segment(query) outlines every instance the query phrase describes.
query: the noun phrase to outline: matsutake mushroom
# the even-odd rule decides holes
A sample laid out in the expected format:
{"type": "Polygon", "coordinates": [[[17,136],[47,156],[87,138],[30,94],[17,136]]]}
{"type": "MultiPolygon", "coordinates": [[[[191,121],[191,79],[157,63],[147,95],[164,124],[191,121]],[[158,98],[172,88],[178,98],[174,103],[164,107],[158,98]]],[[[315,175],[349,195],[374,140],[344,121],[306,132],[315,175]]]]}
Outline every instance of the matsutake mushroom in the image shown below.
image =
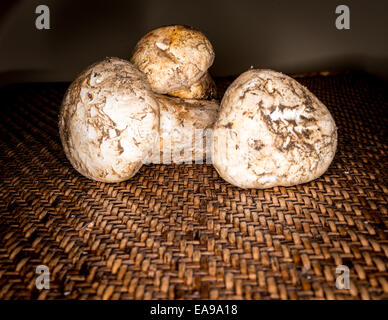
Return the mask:
{"type": "Polygon", "coordinates": [[[108,58],[89,67],[78,76],[69,87],[64,97],[60,111],[59,128],[60,136],[66,156],[77,171],[88,178],[105,182],[117,182],[129,179],[139,170],[145,159],[149,157],[158,134],[159,126],[159,111],[158,102],[147,83],[144,75],[133,66],[130,62],[116,58],[108,58]]]}
{"type": "Polygon", "coordinates": [[[172,93],[189,88],[203,77],[213,62],[215,56],[213,48],[210,42],[203,33],[190,27],[179,25],[172,25],[158,28],[146,34],[137,44],[132,55],[131,61],[138,69],[146,74],[149,83],[153,91],[162,94],[172,93]]]}
{"type": "Polygon", "coordinates": [[[315,95],[293,79],[281,73],[269,70],[258,70],[252,69],[239,76],[228,88],[222,100],[218,117],[213,130],[213,141],[212,160],[214,166],[222,178],[234,185],[244,188],[268,188],[276,186],[289,186],[308,182],[321,176],[328,168],[334,157],[337,145],[337,129],[333,118],[324,104],[317,99],[315,95]]]}

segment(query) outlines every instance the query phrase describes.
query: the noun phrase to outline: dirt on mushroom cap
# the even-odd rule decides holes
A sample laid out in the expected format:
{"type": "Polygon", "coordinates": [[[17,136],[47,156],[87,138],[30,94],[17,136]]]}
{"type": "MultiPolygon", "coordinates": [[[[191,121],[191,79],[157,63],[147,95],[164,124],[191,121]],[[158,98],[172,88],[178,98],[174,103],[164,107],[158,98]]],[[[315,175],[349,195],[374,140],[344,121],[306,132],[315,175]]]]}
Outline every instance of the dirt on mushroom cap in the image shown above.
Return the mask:
{"type": "Polygon", "coordinates": [[[249,70],[238,77],[227,90],[222,100],[218,118],[214,126],[213,135],[213,149],[212,158],[213,164],[221,176],[230,183],[245,188],[266,188],[276,186],[287,186],[307,182],[317,178],[325,172],[333,159],[335,154],[337,143],[337,130],[333,119],[327,108],[309,91],[293,79],[283,74],[269,70],[249,70]]]}
{"type": "Polygon", "coordinates": [[[143,74],[134,67],[130,62],[116,58],[107,58],[102,61],[92,65],[82,72],[70,86],[64,97],[61,108],[59,124],[60,137],[67,157],[75,169],[83,175],[91,179],[106,182],[115,182],[127,180],[139,170],[144,160],[151,151],[159,130],[159,111],[158,102],[148,85],[143,74]]]}
{"type": "Polygon", "coordinates": [[[214,60],[214,50],[209,40],[201,32],[189,27],[178,25],[163,27],[153,30],[144,36],[137,44],[132,55],[131,62],[143,72],[145,73],[152,89],[158,93],[165,94],[188,88],[201,78],[212,64],[214,60]]]}
{"type": "Polygon", "coordinates": [[[180,98],[185,99],[207,99],[209,100],[213,99],[217,99],[217,90],[216,85],[214,81],[207,71],[198,81],[188,88],[183,89],[175,92],[169,93],[169,95],[180,98]]]}

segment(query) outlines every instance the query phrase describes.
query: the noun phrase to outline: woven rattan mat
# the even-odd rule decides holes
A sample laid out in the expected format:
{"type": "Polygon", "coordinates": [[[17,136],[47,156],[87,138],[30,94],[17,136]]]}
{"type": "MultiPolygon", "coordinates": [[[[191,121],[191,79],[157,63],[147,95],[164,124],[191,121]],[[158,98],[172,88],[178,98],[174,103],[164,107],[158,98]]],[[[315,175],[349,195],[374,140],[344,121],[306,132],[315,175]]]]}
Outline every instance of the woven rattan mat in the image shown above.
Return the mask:
{"type": "MultiPolygon", "coordinates": [[[[58,109],[67,84],[33,84],[15,85],[0,89],[0,299],[202,299],[388,299],[388,266],[387,145],[386,141],[387,111],[386,89],[382,83],[364,74],[348,73],[328,76],[312,75],[298,79],[320,98],[332,112],[338,127],[339,144],[337,154],[327,173],[317,180],[303,185],[262,190],[245,190],[234,187],[221,179],[211,165],[145,165],[131,181],[115,184],[107,184],[91,181],[79,175],[70,165],[61,148],[57,127],[58,109]],[[336,269],[341,264],[350,269],[350,289],[336,288],[336,269]],[[50,273],[50,289],[37,290],[37,265],[46,265],[50,273]]],[[[229,79],[217,81],[222,91],[229,83],[229,79]]]]}

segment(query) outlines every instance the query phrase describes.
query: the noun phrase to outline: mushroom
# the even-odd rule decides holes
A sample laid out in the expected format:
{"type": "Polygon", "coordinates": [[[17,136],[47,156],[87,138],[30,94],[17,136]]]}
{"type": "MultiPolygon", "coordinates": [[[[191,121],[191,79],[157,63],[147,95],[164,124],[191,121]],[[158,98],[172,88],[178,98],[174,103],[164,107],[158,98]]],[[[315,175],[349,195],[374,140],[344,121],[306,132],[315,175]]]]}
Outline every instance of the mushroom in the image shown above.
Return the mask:
{"type": "Polygon", "coordinates": [[[169,95],[185,99],[213,99],[217,98],[217,90],[216,85],[214,81],[207,71],[200,79],[189,88],[185,88],[175,92],[169,93],[169,95]]]}
{"type": "Polygon", "coordinates": [[[212,160],[214,166],[222,178],[234,185],[244,188],[267,188],[277,186],[289,186],[308,182],[321,176],[328,168],[334,157],[337,144],[337,131],[335,123],[330,113],[324,104],[317,99],[310,91],[293,79],[283,74],[274,71],[252,69],[239,76],[228,88],[222,100],[218,117],[213,130],[213,141],[212,160]]]}
{"type": "Polygon", "coordinates": [[[149,83],[153,91],[163,94],[172,93],[184,89],[188,89],[202,77],[213,63],[215,54],[211,44],[204,34],[190,27],[178,25],[163,27],[153,30],[147,34],[137,43],[132,56],[131,61],[138,69],[146,74],[149,83]]]}
{"type": "Polygon", "coordinates": [[[116,58],[108,58],[89,67],[78,76],[69,87],[64,97],[60,111],[59,128],[60,136],[66,156],[77,171],[88,178],[104,182],[117,182],[129,179],[140,169],[144,160],[149,157],[158,134],[159,120],[159,113],[158,102],[147,83],[144,75],[133,66],[130,62],[116,58]]]}
{"type": "Polygon", "coordinates": [[[192,163],[190,162],[202,163],[206,159],[206,155],[210,155],[211,129],[216,119],[219,106],[217,100],[206,100],[184,99],[170,97],[162,95],[157,95],[160,108],[160,121],[159,140],[155,145],[152,157],[148,159],[148,163],[192,163]]]}

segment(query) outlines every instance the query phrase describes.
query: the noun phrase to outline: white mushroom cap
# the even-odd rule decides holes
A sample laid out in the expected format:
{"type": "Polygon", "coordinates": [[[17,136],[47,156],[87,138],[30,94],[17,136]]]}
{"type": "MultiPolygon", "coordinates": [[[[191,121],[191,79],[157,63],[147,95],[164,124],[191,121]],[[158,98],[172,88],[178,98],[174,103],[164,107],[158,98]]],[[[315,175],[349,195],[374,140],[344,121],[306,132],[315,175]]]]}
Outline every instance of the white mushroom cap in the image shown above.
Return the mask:
{"type": "Polygon", "coordinates": [[[258,70],[252,69],[239,76],[226,91],[221,103],[218,119],[214,125],[213,136],[213,151],[212,158],[213,164],[222,178],[235,185],[244,188],[267,188],[277,186],[288,186],[307,182],[317,178],[327,170],[334,157],[337,144],[337,132],[334,120],[325,105],[320,102],[313,94],[295,80],[283,74],[269,70],[258,70]]]}
{"type": "Polygon", "coordinates": [[[212,64],[214,60],[214,51],[211,44],[204,34],[189,27],[178,25],[162,27],[154,30],[145,35],[137,44],[132,55],[131,62],[140,70],[145,73],[151,87],[155,92],[163,94],[169,93],[188,88],[201,78],[212,64]]]}
{"type": "Polygon", "coordinates": [[[134,67],[130,62],[116,58],[108,58],[91,66],[81,73],[70,86],[65,95],[62,103],[59,122],[60,137],[67,157],[77,171],[88,178],[105,182],[117,182],[129,179],[140,169],[144,159],[148,157],[158,133],[159,121],[159,113],[158,102],[148,85],[143,74],[134,67]]]}
{"type": "Polygon", "coordinates": [[[160,108],[160,127],[159,134],[160,138],[153,151],[153,156],[147,161],[151,163],[184,163],[200,162],[206,159],[206,155],[210,156],[211,152],[210,148],[211,142],[211,129],[216,119],[219,107],[219,103],[215,100],[180,99],[157,94],[160,108]]]}

